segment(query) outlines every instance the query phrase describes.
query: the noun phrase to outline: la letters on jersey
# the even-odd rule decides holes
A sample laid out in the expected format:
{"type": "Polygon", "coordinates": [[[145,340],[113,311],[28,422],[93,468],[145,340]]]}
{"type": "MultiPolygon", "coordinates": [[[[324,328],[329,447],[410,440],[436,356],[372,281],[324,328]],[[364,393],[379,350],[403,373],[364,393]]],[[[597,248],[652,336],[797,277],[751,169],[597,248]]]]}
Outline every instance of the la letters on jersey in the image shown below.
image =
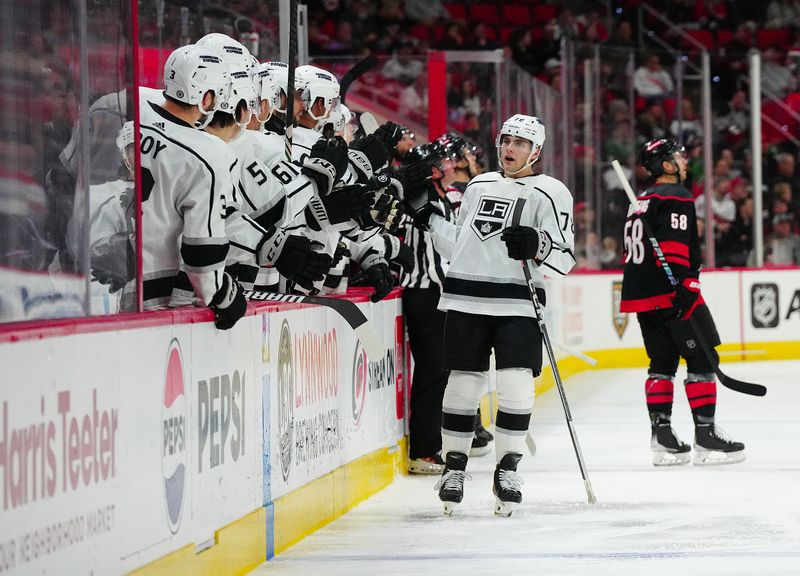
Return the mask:
{"type": "Polygon", "coordinates": [[[481,240],[485,241],[501,232],[506,226],[506,220],[511,211],[512,200],[487,196],[482,196],[479,201],[479,205],[471,223],[471,227],[481,240]]]}

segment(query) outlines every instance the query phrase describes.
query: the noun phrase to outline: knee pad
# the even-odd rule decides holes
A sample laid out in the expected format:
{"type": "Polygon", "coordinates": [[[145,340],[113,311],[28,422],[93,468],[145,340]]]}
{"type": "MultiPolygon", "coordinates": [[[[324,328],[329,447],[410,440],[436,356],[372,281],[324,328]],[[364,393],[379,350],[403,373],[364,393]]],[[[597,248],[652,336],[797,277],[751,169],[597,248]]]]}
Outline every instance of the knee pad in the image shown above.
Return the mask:
{"type": "MultiPolygon", "coordinates": [[[[714,377],[714,368],[704,352],[701,350],[697,350],[697,354],[694,354],[686,358],[687,370],[688,374],[710,374],[712,380],[714,377]]],[[[719,364],[719,356],[716,350],[712,348],[710,351],[712,357],[717,365],[719,364]]]]}
{"type": "Polygon", "coordinates": [[[655,357],[650,359],[649,373],[653,374],[668,375],[673,375],[669,377],[674,377],[677,370],[680,359],[679,356],[665,356],[663,357],[655,357]]]}
{"type": "Polygon", "coordinates": [[[476,414],[479,402],[488,381],[488,372],[451,371],[445,391],[443,399],[443,412],[465,413],[476,414]]]}

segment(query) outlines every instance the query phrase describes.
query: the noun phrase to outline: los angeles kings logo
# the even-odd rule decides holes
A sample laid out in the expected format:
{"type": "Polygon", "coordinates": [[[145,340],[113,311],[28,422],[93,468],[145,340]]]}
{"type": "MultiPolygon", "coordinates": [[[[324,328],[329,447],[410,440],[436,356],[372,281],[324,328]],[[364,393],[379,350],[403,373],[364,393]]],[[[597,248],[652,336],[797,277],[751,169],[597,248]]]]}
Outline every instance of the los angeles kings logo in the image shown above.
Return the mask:
{"type": "Polygon", "coordinates": [[[471,227],[481,240],[485,241],[494,236],[498,235],[506,226],[506,221],[511,209],[513,202],[512,200],[488,196],[482,196],[479,200],[478,208],[471,223],[471,227]]]}

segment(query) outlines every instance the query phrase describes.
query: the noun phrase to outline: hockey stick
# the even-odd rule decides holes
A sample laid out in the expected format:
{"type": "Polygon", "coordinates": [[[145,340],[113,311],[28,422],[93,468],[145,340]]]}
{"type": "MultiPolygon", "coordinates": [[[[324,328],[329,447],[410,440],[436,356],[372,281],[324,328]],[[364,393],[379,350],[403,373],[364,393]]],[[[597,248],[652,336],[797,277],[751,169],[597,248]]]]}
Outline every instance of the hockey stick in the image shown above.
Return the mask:
{"type": "Polygon", "coordinates": [[[369,112],[362,112],[359,117],[359,124],[365,135],[369,135],[374,133],[379,127],[379,126],[373,114],[369,112]]]}
{"type": "Polygon", "coordinates": [[[297,0],[289,0],[289,10],[290,12],[288,37],[289,35],[288,52],[288,76],[286,94],[286,117],[285,140],[285,155],[288,162],[292,162],[292,140],[293,134],[294,112],[295,72],[295,63],[297,56],[297,0]]]}
{"type": "Polygon", "coordinates": [[[345,73],[340,82],[340,101],[344,104],[346,99],[346,95],[352,83],[375,66],[378,62],[377,58],[373,55],[369,55],[357,63],[349,70],[345,73]]]}
{"type": "MultiPolygon", "coordinates": [[[[574,426],[571,414],[550,339],[529,267],[527,261],[523,260],[521,263],[528,288],[530,298],[547,353],[550,364],[566,418],[568,428],[589,503],[593,505],[597,501],[593,491],[574,426]]],[[[521,197],[517,199],[512,217],[512,225],[518,226],[525,203],[525,199],[521,197]]],[[[535,443],[531,450],[535,452],[535,443]]]]}
{"type": "Polygon", "coordinates": [[[299,295],[245,290],[244,294],[247,300],[261,302],[265,301],[312,304],[323,306],[331,309],[338,313],[352,328],[361,342],[370,361],[378,361],[386,355],[386,349],[382,340],[375,330],[372,324],[361,311],[356,304],[346,299],[299,295]]]}
{"type": "MultiPolygon", "coordinates": [[[[722,385],[732,390],[745,394],[756,396],[764,396],[767,391],[765,386],[758,384],[741,381],[725,375],[720,369],[718,360],[714,356],[694,317],[690,315],[689,319],[690,325],[697,339],[698,344],[702,349],[722,385]]],[[[641,220],[645,233],[648,237],[655,253],[667,277],[670,284],[673,288],[677,287],[678,282],[671,269],[664,255],[656,238],[652,232],[646,219],[642,216],[641,220]]],[[[620,181],[632,207],[637,214],[641,213],[640,205],[618,161],[613,159],[612,165],[620,181]]]]}
{"type": "Polygon", "coordinates": [[[592,366],[597,365],[598,361],[577,349],[556,340],[552,340],[552,343],[555,348],[558,348],[567,353],[575,357],[592,366]]]}

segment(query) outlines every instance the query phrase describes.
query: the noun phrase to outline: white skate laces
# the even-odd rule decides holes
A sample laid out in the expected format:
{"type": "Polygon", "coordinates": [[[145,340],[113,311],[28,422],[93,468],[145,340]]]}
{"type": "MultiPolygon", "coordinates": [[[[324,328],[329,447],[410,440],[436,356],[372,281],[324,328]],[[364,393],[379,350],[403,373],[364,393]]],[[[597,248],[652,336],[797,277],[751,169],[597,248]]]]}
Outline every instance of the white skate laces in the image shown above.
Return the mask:
{"type": "Polygon", "coordinates": [[[465,479],[472,480],[472,476],[465,471],[459,470],[449,470],[442,475],[442,476],[434,487],[434,490],[440,490],[441,487],[446,491],[451,490],[462,491],[465,479]]]}
{"type": "Polygon", "coordinates": [[[521,492],[521,486],[525,483],[517,471],[500,469],[498,472],[498,481],[501,487],[505,490],[512,490],[517,492],[521,492]]]}

